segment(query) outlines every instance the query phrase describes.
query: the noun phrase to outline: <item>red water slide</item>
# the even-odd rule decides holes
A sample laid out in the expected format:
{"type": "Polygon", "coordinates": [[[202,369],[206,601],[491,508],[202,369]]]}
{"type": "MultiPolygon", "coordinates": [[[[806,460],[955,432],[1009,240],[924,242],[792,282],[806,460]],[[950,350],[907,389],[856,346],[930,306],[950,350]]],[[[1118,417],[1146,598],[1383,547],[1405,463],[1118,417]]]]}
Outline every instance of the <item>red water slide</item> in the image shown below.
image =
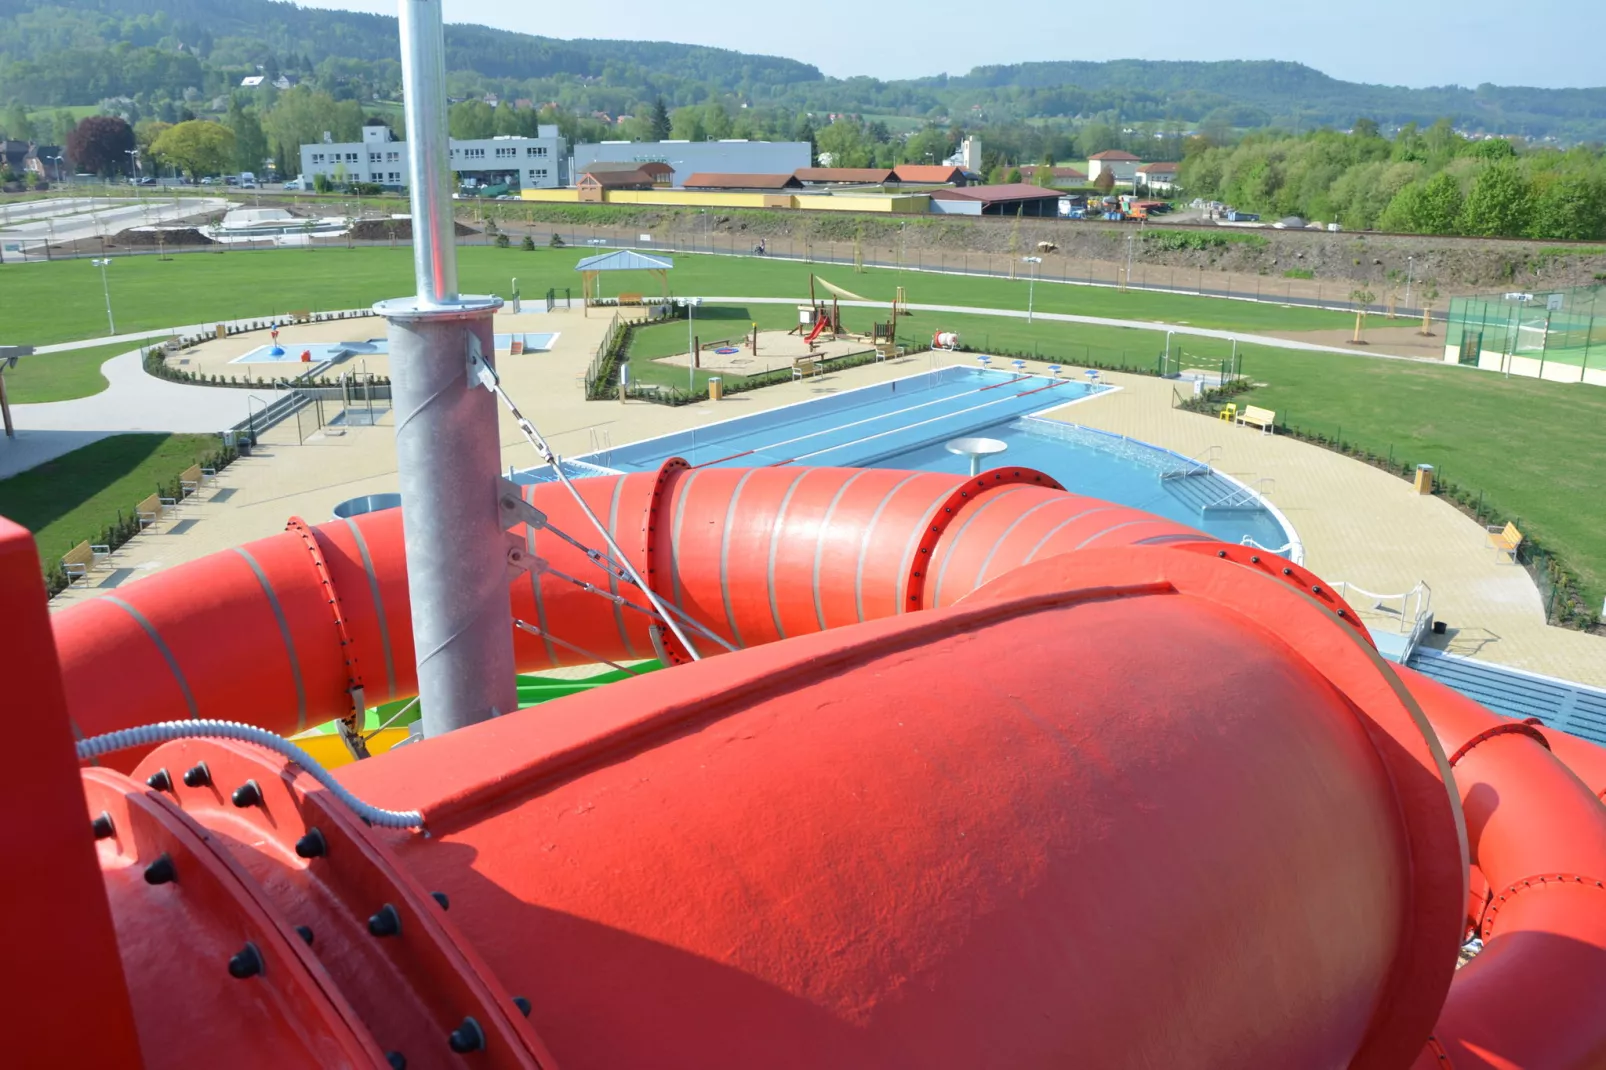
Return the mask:
{"type": "MultiPolygon", "coordinates": [[[[1064,493],[1048,477],[1026,469],[998,469],[976,479],[944,474],[818,468],[694,469],[673,461],[655,473],[581,480],[576,485],[640,572],[660,594],[738,648],[951,603],[985,581],[1027,561],[1094,546],[1203,539],[1197,532],[1146,513],[1064,493]]],[[[177,567],[54,616],[72,718],[83,736],[179,716],[235,719],[287,734],[348,713],[357,687],[369,706],[417,692],[400,511],[389,510],[311,527],[292,520],[289,531],[177,567]]],[[[529,534],[528,549],[543,566],[511,584],[514,615],[559,638],[607,659],[653,658],[656,649],[642,593],[613,579],[549,530],[529,534]],[[590,582],[630,604],[620,606],[574,582],[590,582]]],[[[525,493],[552,525],[595,546],[602,542],[563,487],[539,483],[525,493]]],[[[594,661],[550,641],[519,632],[515,654],[521,672],[594,661]]],[[[672,661],[690,660],[671,634],[658,637],[672,661]]],[[[721,644],[692,636],[702,655],[722,653],[721,644]]]]}
{"type": "MultiPolygon", "coordinates": [[[[740,650],[401,748],[340,770],[345,785],[377,805],[422,810],[424,831],[368,829],[296,767],[247,745],[198,739],[162,745],[132,772],[85,771],[103,884],[58,882],[57,904],[110,907],[139,1043],[130,1065],[332,1066],[809,1067],[1072,1066],[1598,1068],[1606,1041],[1606,811],[1594,794],[1601,765],[1594,750],[1506,720],[1379,658],[1351,610],[1308,570],[1129,509],[1067,494],[1026,468],[962,477],[874,470],[698,469],[672,464],[655,474],[581,481],[581,490],[656,591],[740,650]],[[1486,946],[1469,967],[1453,968],[1470,912],[1486,946]],[[1493,891],[1470,903],[1470,864],[1493,891]],[[167,791],[144,787],[159,768],[174,771],[167,791]]],[[[355,686],[371,704],[413,687],[401,526],[387,513],[292,531],[161,574],[55,617],[66,700],[41,689],[34,716],[73,720],[79,733],[196,714],[246,719],[282,731],[345,711],[355,686]]],[[[597,654],[648,657],[655,644],[640,592],[603,583],[625,606],[574,585],[607,577],[548,531],[528,543],[545,567],[513,584],[514,614],[597,654]]],[[[563,531],[591,534],[562,490],[538,486],[529,497],[563,531]]],[[[66,991],[37,1013],[77,1022],[118,999],[66,991]]],[[[48,763],[22,762],[22,779],[0,780],[0,809],[25,807],[48,763]]],[[[521,635],[521,667],[555,665],[566,653],[521,635]]],[[[5,669],[53,681],[46,657],[5,669]]],[[[15,955],[44,937],[19,927],[15,955]]]]}

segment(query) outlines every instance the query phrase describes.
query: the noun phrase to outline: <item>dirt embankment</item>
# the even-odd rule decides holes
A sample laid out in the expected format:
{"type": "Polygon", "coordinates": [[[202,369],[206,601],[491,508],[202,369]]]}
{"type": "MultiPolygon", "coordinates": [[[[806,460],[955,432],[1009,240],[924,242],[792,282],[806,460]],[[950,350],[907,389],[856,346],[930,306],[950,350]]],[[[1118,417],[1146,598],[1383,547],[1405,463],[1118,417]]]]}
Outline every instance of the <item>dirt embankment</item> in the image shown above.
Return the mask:
{"type": "Polygon", "coordinates": [[[790,211],[730,210],[700,212],[695,209],[510,205],[499,212],[507,223],[528,223],[534,230],[578,228],[594,232],[651,233],[658,241],[739,245],[765,238],[773,249],[836,246],[838,253],[858,242],[865,251],[901,250],[903,263],[922,253],[1045,256],[1044,275],[1060,274],[1048,265],[1053,260],[1126,264],[1129,236],[1134,273],[1141,266],[1199,273],[1226,273],[1292,280],[1323,280],[1375,291],[1380,301],[1412,280],[1414,299],[1425,279],[1442,294],[1596,285],[1606,282],[1606,247],[1507,240],[1192,226],[1145,225],[1010,217],[972,218],[844,215],[790,211]]]}
{"type": "MultiPolygon", "coordinates": [[[[360,221],[351,227],[350,233],[352,238],[361,241],[412,240],[412,224],[410,218],[401,219],[368,219],[360,221]]],[[[460,237],[478,233],[479,232],[461,222],[456,222],[455,233],[460,237]]]]}
{"type": "Polygon", "coordinates": [[[169,228],[131,229],[122,231],[106,241],[107,248],[125,247],[134,248],[150,248],[212,245],[213,241],[194,227],[173,227],[169,228]]]}

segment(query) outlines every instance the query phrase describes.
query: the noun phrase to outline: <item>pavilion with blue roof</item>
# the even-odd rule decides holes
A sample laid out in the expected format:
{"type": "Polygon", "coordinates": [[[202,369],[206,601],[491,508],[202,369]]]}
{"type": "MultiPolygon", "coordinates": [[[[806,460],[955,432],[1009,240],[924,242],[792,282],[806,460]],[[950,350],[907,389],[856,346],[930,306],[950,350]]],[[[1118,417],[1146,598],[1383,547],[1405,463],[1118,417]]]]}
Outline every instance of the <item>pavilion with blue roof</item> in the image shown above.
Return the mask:
{"type": "MultiPolygon", "coordinates": [[[[670,257],[650,255],[627,249],[623,249],[584,258],[577,263],[576,268],[582,275],[583,307],[589,308],[593,300],[600,297],[599,277],[602,272],[627,271],[646,271],[654,274],[659,278],[662,296],[668,298],[667,272],[673,268],[673,261],[670,257]]],[[[621,294],[621,303],[626,303],[623,299],[626,295],[621,294]]]]}

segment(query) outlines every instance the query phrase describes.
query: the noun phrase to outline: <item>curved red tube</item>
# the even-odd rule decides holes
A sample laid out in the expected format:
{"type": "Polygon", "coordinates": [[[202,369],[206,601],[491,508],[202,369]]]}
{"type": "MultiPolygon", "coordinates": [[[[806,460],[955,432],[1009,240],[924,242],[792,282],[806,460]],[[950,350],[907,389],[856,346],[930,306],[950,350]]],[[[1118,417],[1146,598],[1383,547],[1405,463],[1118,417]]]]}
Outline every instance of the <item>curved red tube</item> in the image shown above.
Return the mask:
{"type": "MultiPolygon", "coordinates": [[[[1417,1070],[1585,1070],[1606,1065],[1606,815],[1597,797],[1549,748],[1549,735],[1530,725],[1497,716],[1463,696],[1411,669],[1399,673],[1429,718],[1451,760],[1466,819],[1471,858],[1486,879],[1489,898],[1477,917],[1484,950],[1457,975],[1434,1033],[1434,1046],[1417,1061],[1417,1070]]],[[[1580,750],[1586,761],[1600,757],[1580,750]]]]}
{"type": "Polygon", "coordinates": [[[1133,547],[1059,556],[1017,569],[953,607],[853,625],[611,687],[531,714],[500,719],[343,769],[347,786],[377,802],[420,806],[431,836],[379,834],[420,884],[449,894],[455,922],[508,987],[529,997],[540,1036],[564,1067],[953,1067],[987,1065],[1403,1067],[1420,1047],[1449,985],[1465,888],[1457,812],[1425,728],[1374,655],[1330,609],[1289,584],[1205,555],[1133,547]]]}
{"type": "MultiPolygon", "coordinates": [[[[582,495],[653,589],[739,648],[952,602],[985,580],[1024,562],[1086,547],[1205,539],[1195,531],[1146,513],[1068,494],[1030,469],[998,469],[978,478],[872,469],[691,469],[673,461],[657,472],[576,481],[582,495]]],[[[183,715],[244,721],[287,734],[351,712],[356,688],[368,707],[417,693],[400,511],[388,510],[310,527],[297,521],[284,533],[174,568],[54,616],[70,714],[82,737],[183,715]]],[[[547,529],[527,533],[530,554],[548,564],[511,584],[513,615],[596,655],[617,661],[655,656],[645,596],[613,579],[547,529]],[[631,604],[625,607],[581,589],[573,580],[588,581],[631,604]]],[[[557,483],[527,487],[527,498],[559,529],[594,547],[603,545],[573,499],[557,483]]],[[[518,631],[514,656],[521,672],[594,661],[547,640],[518,631]]],[[[701,655],[721,653],[721,645],[692,635],[701,655]]],[[[671,660],[687,660],[669,635],[664,636],[671,660]]]]}

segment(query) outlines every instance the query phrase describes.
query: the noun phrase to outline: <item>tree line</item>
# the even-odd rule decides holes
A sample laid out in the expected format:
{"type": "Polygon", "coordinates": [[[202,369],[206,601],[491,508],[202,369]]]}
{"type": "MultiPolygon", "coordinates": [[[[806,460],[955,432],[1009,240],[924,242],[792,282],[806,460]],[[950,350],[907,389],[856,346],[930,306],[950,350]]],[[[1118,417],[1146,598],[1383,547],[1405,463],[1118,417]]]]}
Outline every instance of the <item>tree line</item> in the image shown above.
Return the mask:
{"type": "Polygon", "coordinates": [[[1409,123],[1392,138],[1382,136],[1375,122],[1362,119],[1350,133],[1322,130],[1298,136],[1271,131],[1248,134],[1235,144],[1218,146],[1197,138],[1188,145],[1178,181],[1189,196],[1213,199],[1268,217],[1298,216],[1307,220],[1340,223],[1345,229],[1554,240],[1595,240],[1606,238],[1606,155],[1599,146],[1526,145],[1508,138],[1470,139],[1457,133],[1446,119],[1424,129],[1409,123]]]}

